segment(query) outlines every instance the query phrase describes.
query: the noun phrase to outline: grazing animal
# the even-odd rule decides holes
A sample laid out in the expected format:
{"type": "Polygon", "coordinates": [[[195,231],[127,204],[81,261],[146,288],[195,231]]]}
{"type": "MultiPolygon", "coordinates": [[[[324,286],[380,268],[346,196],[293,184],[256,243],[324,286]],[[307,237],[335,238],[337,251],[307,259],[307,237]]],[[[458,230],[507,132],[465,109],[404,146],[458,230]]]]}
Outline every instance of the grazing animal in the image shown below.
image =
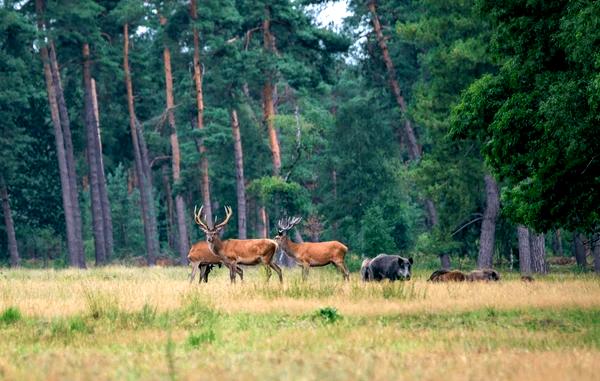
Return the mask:
{"type": "Polygon", "coordinates": [[[368,259],[364,259],[361,265],[360,273],[361,275],[361,280],[366,282],[370,280],[369,273],[369,265],[371,261],[371,259],[367,258],[368,259]]]}
{"type": "MultiPolygon", "coordinates": [[[[220,257],[217,256],[211,252],[206,241],[200,241],[191,246],[187,257],[192,267],[192,271],[190,275],[190,283],[192,283],[198,271],[200,271],[199,282],[204,281],[206,284],[208,280],[208,275],[212,269],[216,264],[220,267],[223,262],[220,257]]],[[[238,267],[235,271],[243,281],[243,271],[238,267]]]]}
{"type": "Polygon", "coordinates": [[[199,225],[201,230],[206,234],[206,238],[210,251],[222,260],[222,261],[230,270],[230,281],[235,284],[235,275],[239,269],[238,265],[254,265],[263,264],[267,272],[267,281],[271,276],[271,269],[275,270],[281,283],[283,282],[282,272],[280,267],[273,261],[274,255],[278,248],[278,243],[270,239],[251,239],[241,240],[237,239],[221,240],[219,234],[224,228],[229,221],[232,215],[232,211],[230,207],[225,207],[226,218],[221,222],[216,224],[210,229],[208,224],[202,221],[202,212],[203,206],[198,211],[194,211],[195,222],[199,225]]]}
{"type": "Polygon", "coordinates": [[[435,282],[451,282],[474,281],[500,281],[500,276],[498,272],[491,269],[475,270],[467,274],[464,273],[458,270],[449,270],[441,269],[433,272],[428,281],[435,282]]]}
{"type": "MultiPolygon", "coordinates": [[[[406,258],[396,255],[380,254],[369,261],[366,265],[367,274],[365,281],[380,281],[386,279],[393,281],[400,280],[411,280],[411,269],[413,262],[413,258],[406,258]]],[[[365,261],[363,261],[363,265],[365,265],[365,261]]]]}
{"type": "Polygon", "coordinates": [[[302,280],[307,279],[310,267],[319,267],[333,264],[343,275],[344,280],[349,280],[349,272],[344,261],[348,248],[340,242],[336,241],[320,242],[314,243],[310,242],[304,243],[294,243],[288,236],[288,231],[301,221],[301,217],[295,217],[279,220],[278,223],[278,233],[275,239],[283,251],[297,262],[302,268],[302,280]]]}
{"type": "Polygon", "coordinates": [[[470,272],[466,277],[466,281],[499,281],[500,277],[499,273],[495,270],[491,269],[484,269],[480,270],[475,270],[470,272]]]}

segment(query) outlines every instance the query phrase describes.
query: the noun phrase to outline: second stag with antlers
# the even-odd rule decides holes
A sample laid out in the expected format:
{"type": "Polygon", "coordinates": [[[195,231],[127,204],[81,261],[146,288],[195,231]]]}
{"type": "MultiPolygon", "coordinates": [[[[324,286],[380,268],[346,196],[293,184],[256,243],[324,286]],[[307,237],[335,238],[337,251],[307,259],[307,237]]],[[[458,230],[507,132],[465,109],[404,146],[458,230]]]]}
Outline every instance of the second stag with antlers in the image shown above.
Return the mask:
{"type": "Polygon", "coordinates": [[[263,264],[267,272],[267,281],[270,277],[272,268],[278,275],[280,282],[283,282],[282,271],[280,267],[273,262],[278,246],[276,241],[269,239],[249,239],[243,240],[235,239],[221,240],[219,234],[224,228],[229,221],[232,215],[232,211],[230,207],[225,207],[225,211],[226,215],[223,221],[218,224],[216,220],[213,228],[203,221],[202,214],[203,206],[198,210],[194,210],[195,221],[206,235],[209,248],[216,256],[220,257],[230,270],[230,278],[232,283],[235,283],[235,275],[239,265],[254,265],[263,264]]]}
{"type": "Polygon", "coordinates": [[[301,217],[295,217],[279,220],[278,225],[278,233],[275,239],[283,250],[297,262],[302,268],[302,275],[303,279],[307,278],[310,267],[318,267],[332,264],[337,267],[342,274],[345,280],[349,280],[349,272],[344,261],[348,248],[343,244],[337,241],[333,241],[312,243],[293,243],[288,236],[288,231],[301,221],[301,217]]]}

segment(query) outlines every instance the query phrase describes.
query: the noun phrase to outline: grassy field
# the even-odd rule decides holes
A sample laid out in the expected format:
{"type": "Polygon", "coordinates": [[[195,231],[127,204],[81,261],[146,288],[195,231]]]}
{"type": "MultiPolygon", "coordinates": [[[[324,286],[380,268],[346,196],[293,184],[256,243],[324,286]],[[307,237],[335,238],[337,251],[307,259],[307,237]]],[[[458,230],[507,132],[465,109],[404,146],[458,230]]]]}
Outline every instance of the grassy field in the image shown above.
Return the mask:
{"type": "Polygon", "coordinates": [[[248,268],[245,283],[231,286],[224,270],[213,272],[209,284],[188,284],[186,268],[139,268],[110,267],[85,271],[69,270],[0,270],[0,379],[100,380],[109,379],[191,380],[204,379],[269,379],[330,380],[354,379],[385,380],[395,379],[448,380],[492,379],[521,380],[597,380],[600,361],[600,279],[590,275],[556,274],[526,284],[510,273],[499,283],[430,284],[425,281],[429,274],[417,273],[411,281],[402,283],[362,284],[354,273],[350,282],[342,283],[340,274],[324,269],[312,271],[307,283],[300,282],[300,271],[284,270],[284,284],[280,286],[274,277],[267,285],[262,271],[248,268]]]}

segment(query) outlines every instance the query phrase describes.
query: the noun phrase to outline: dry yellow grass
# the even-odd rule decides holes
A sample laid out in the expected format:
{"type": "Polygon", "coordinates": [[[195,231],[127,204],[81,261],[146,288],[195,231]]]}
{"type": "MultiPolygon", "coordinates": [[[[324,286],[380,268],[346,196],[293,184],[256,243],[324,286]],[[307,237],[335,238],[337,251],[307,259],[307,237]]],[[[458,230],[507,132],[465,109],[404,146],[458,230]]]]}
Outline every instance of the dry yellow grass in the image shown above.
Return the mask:
{"type": "Polygon", "coordinates": [[[246,282],[231,286],[225,270],[212,274],[208,284],[188,284],[186,268],[136,268],[111,267],[86,271],[70,270],[53,271],[33,270],[0,271],[0,312],[15,306],[25,317],[15,323],[0,323],[0,380],[105,380],[126,379],[162,380],[166,379],[273,380],[285,379],[304,380],[388,380],[393,379],[450,380],[596,380],[600,357],[600,281],[594,276],[556,275],[526,284],[517,279],[486,283],[430,284],[422,273],[409,282],[390,284],[363,284],[354,276],[350,283],[343,282],[339,274],[329,271],[312,271],[307,283],[300,282],[300,271],[285,271],[283,286],[273,279],[267,284],[261,271],[248,268],[246,282]],[[336,322],[326,322],[317,310],[326,306],[335,307],[341,316],[336,322]],[[150,310],[147,320],[138,314],[145,309],[150,310]]]}
{"type": "Polygon", "coordinates": [[[283,286],[273,279],[266,284],[262,272],[248,268],[245,282],[230,286],[228,277],[223,270],[211,277],[208,284],[189,284],[186,279],[187,268],[128,268],[111,267],[89,271],[67,270],[19,270],[0,277],[0,309],[16,305],[25,315],[50,316],[64,316],[83,312],[87,307],[86,300],[90,295],[108,298],[122,309],[133,311],[141,309],[146,303],[162,311],[178,308],[189,295],[200,295],[220,311],[258,313],[281,312],[300,314],[325,306],[335,307],[344,314],[367,315],[424,312],[465,311],[489,307],[500,309],[566,307],[600,307],[600,281],[594,277],[579,277],[564,275],[551,281],[523,282],[517,279],[491,283],[468,283],[434,284],[426,282],[424,277],[406,283],[386,284],[363,284],[355,274],[350,282],[342,282],[337,274],[313,271],[308,281],[303,284],[299,279],[299,271],[287,271],[283,286]]]}

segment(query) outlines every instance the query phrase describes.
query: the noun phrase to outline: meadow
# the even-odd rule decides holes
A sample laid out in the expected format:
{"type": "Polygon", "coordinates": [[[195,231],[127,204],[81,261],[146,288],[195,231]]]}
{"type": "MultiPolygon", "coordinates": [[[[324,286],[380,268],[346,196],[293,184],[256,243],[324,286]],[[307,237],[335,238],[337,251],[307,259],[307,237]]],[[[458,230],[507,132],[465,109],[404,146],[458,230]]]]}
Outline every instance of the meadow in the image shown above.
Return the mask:
{"type": "Polygon", "coordinates": [[[138,380],[254,379],[343,380],[437,379],[452,380],[486,379],[519,380],[596,380],[600,354],[600,279],[592,275],[553,274],[530,283],[520,281],[517,274],[503,274],[503,281],[496,283],[432,284],[425,281],[430,272],[417,272],[409,282],[363,284],[353,272],[350,282],[342,282],[340,274],[326,269],[312,270],[307,282],[301,282],[299,270],[284,270],[284,284],[280,285],[273,277],[268,284],[261,269],[247,269],[245,282],[231,285],[224,269],[211,273],[208,284],[188,284],[188,268],[163,268],[105,267],[87,270],[0,270],[0,380],[94,380],[117,379],[138,380]]]}

